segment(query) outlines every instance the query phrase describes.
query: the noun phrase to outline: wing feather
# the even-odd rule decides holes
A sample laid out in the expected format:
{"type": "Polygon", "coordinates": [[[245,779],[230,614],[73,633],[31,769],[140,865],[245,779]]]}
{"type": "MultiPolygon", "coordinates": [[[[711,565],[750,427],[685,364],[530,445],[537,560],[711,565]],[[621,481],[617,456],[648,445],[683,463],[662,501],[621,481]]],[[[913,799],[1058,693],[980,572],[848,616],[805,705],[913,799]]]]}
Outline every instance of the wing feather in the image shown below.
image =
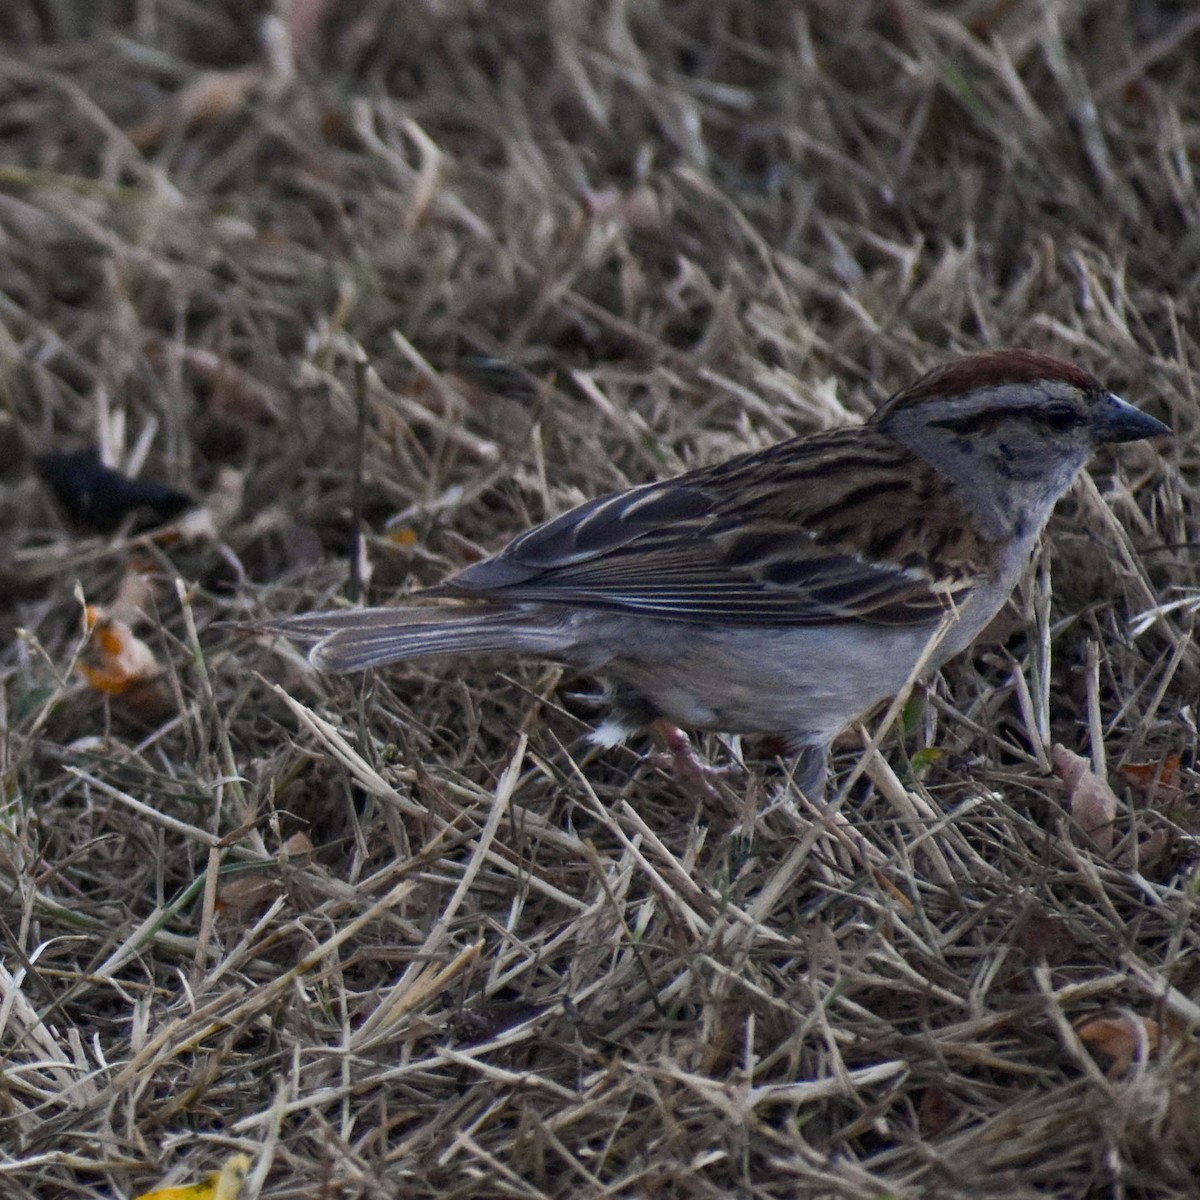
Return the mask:
{"type": "Polygon", "coordinates": [[[991,568],[996,552],[973,531],[973,521],[937,475],[913,454],[867,426],[789,442],[663,483],[649,484],[595,499],[519,536],[500,553],[466,569],[431,593],[512,602],[537,602],[629,611],[686,622],[746,626],[826,625],[857,621],[896,626],[929,623],[949,607],[960,605],[991,568]],[[938,511],[936,533],[921,518],[935,505],[938,511]]]}

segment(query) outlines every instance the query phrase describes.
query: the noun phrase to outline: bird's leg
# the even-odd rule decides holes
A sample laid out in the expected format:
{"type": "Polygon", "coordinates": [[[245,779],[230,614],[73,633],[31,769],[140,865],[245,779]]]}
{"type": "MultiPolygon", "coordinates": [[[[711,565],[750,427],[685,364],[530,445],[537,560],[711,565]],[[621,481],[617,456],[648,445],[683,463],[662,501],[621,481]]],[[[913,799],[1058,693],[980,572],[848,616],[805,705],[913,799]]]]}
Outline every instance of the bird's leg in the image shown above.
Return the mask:
{"type": "Polygon", "coordinates": [[[649,723],[650,730],[664,746],[668,762],[681,782],[705,799],[714,800],[720,797],[714,785],[714,780],[737,772],[740,768],[735,764],[720,766],[709,763],[697,752],[687,735],[682,729],[662,718],[658,718],[649,723]]]}
{"type": "Polygon", "coordinates": [[[827,776],[828,748],[827,744],[802,744],[796,750],[795,766],[792,775],[792,783],[809,799],[818,803],[822,802],[825,795],[827,776]]]}
{"type": "Polygon", "coordinates": [[[785,795],[791,794],[791,803],[797,812],[805,809],[818,820],[835,839],[856,856],[863,865],[876,872],[882,871],[887,864],[887,857],[861,835],[844,813],[826,802],[826,788],[828,773],[828,744],[806,744],[795,748],[796,759],[785,795]]]}

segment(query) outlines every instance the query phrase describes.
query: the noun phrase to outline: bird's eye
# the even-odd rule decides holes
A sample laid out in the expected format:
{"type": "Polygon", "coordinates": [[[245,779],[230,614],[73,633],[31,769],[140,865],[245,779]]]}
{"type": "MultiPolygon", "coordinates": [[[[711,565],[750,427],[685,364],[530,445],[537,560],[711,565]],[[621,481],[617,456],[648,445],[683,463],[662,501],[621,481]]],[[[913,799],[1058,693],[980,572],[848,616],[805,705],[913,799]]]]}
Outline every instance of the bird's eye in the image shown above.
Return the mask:
{"type": "Polygon", "coordinates": [[[1067,404],[1053,404],[1044,409],[1043,416],[1046,425],[1051,429],[1057,432],[1065,432],[1077,426],[1082,418],[1075,408],[1067,404]]]}

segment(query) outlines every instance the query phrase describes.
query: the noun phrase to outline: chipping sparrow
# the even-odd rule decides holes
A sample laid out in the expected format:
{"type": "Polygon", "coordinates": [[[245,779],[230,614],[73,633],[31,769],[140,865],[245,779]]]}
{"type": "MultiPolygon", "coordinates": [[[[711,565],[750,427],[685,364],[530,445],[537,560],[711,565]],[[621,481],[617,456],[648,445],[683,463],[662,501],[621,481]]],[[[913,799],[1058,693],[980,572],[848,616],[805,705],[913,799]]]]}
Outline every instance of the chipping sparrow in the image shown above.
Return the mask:
{"type": "Polygon", "coordinates": [[[971,642],[1002,605],[1025,568],[1051,510],[1098,445],[1169,434],[1168,427],[1105,391],[1091,374],[1032,350],[1006,350],[967,356],[933,371],[889,399],[864,425],[803,436],[662,482],[645,484],[590,501],[519,536],[501,551],[418,595],[468,603],[308,613],[262,626],[309,645],[310,662],[321,671],[343,673],[404,660],[446,655],[515,652],[558,659],[609,680],[613,713],[596,738],[609,743],[654,720],[730,732],[782,735],[801,757],[796,782],[810,796],[823,789],[828,744],[847,723],[903,687],[915,670],[932,671],[971,642]]]}

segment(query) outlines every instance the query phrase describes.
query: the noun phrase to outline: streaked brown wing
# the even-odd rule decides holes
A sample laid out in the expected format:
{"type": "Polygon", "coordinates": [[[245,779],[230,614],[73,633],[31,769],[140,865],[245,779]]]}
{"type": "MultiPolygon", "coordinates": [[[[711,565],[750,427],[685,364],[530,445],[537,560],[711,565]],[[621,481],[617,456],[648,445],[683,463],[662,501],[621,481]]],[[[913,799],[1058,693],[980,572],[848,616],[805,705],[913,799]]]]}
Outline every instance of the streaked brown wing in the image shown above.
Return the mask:
{"type": "Polygon", "coordinates": [[[893,626],[928,623],[948,607],[961,603],[985,571],[986,549],[971,536],[965,514],[957,537],[953,502],[941,495],[937,538],[920,539],[921,517],[941,483],[907,451],[865,429],[851,429],[790,442],[664,483],[646,485],[588,502],[518,537],[496,556],[471,566],[433,593],[517,602],[534,601],[629,611],[686,622],[750,626],[828,625],[853,620],[893,626]],[[871,533],[862,557],[850,548],[861,544],[864,528],[871,533]]]}

